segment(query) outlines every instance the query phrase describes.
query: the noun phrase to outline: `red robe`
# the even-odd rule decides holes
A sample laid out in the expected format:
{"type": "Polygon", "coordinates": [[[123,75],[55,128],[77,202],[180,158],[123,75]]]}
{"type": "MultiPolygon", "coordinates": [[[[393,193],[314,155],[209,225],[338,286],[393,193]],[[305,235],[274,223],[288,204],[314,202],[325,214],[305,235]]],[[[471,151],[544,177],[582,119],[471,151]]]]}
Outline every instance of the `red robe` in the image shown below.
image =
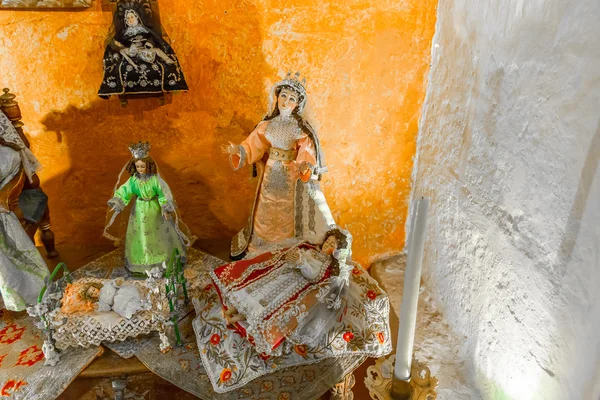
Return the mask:
{"type": "Polygon", "coordinates": [[[236,324],[237,331],[246,336],[258,351],[271,355],[276,353],[276,349],[291,335],[312,308],[324,305],[321,297],[333,272],[333,258],[320,252],[317,247],[307,244],[299,244],[297,249],[307,251],[322,263],[317,277],[312,280],[305,278],[298,268],[284,258],[288,250],[264,253],[251,260],[242,260],[224,265],[214,270],[211,274],[221,300],[225,307],[234,306],[247,320],[236,324]]]}

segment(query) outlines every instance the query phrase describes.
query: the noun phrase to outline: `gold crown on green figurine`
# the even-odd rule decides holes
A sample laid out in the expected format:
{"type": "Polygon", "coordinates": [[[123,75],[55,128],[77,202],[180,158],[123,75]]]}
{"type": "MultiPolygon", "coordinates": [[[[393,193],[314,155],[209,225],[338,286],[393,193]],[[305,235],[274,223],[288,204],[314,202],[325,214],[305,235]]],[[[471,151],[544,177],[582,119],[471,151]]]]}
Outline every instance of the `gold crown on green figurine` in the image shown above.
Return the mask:
{"type": "Polygon", "coordinates": [[[148,157],[151,146],[150,146],[149,142],[144,142],[140,141],[140,142],[132,144],[128,147],[133,157],[137,159],[142,159],[148,157]]]}

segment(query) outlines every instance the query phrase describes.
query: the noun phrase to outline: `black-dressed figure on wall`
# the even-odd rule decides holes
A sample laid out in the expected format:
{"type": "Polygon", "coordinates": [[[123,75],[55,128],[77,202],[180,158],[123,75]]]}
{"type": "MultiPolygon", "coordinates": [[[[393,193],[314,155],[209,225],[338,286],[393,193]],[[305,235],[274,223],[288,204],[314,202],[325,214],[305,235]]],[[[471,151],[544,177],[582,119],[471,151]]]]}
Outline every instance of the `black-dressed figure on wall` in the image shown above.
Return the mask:
{"type": "Polygon", "coordinates": [[[100,89],[98,93],[100,97],[107,98],[111,95],[130,94],[148,94],[179,91],[187,91],[188,87],[177,58],[173,50],[164,37],[158,17],[153,11],[148,0],[126,0],[118,3],[103,59],[104,75],[100,89]]]}

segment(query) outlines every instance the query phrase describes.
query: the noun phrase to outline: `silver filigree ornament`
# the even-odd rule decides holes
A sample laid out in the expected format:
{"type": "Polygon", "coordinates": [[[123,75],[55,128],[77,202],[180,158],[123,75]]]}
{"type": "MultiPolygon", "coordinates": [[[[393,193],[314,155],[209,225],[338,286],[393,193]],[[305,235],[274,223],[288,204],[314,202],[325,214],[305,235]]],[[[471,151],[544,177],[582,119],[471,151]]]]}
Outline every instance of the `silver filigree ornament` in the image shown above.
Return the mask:
{"type": "Polygon", "coordinates": [[[290,185],[288,179],[288,169],[283,165],[281,161],[275,161],[270,170],[268,170],[268,174],[265,180],[266,181],[264,187],[267,192],[280,195],[285,195],[291,190],[290,185]]]}
{"type": "Polygon", "coordinates": [[[151,146],[150,146],[149,142],[143,142],[139,142],[134,144],[129,145],[129,149],[133,157],[137,159],[142,159],[148,157],[151,146]]]}

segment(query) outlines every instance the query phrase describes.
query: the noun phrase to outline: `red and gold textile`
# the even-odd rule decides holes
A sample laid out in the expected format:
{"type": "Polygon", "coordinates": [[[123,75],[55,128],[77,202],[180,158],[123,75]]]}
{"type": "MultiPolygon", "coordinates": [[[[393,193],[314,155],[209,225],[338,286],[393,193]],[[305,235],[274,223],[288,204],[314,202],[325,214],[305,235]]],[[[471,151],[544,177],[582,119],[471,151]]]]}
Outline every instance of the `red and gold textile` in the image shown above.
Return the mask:
{"type": "Polygon", "coordinates": [[[44,365],[44,355],[42,351],[44,339],[43,335],[34,325],[34,320],[24,312],[18,313],[0,310],[0,399],[22,399],[31,400],[56,398],[87,365],[103,352],[99,346],[85,349],[72,349],[61,354],[62,362],[53,367],[44,365]]]}

